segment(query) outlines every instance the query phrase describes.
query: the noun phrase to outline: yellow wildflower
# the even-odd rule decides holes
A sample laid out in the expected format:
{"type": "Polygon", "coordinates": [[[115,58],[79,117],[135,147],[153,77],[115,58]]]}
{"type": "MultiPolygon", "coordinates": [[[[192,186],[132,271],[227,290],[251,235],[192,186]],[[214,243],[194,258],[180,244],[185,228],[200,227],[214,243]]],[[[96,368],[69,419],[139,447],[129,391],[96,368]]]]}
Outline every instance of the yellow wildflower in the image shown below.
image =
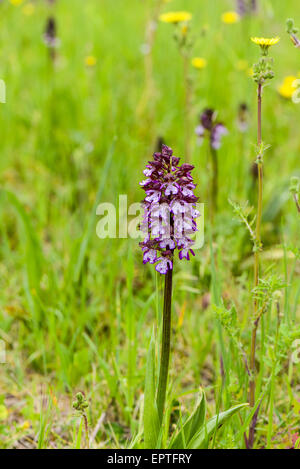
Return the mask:
{"type": "Polygon", "coordinates": [[[240,16],[237,12],[233,11],[226,11],[228,12],[224,12],[221,17],[223,23],[228,24],[232,24],[236,23],[240,20],[240,16]]]}
{"type": "Polygon", "coordinates": [[[23,2],[23,0],[10,0],[10,3],[14,6],[18,6],[22,4],[23,2]]]}
{"type": "Polygon", "coordinates": [[[263,55],[267,55],[268,53],[268,49],[272,46],[277,44],[280,40],[280,39],[278,36],[273,38],[253,37],[252,36],[251,41],[257,45],[259,45],[261,48],[263,55]]]}
{"type": "Polygon", "coordinates": [[[192,59],[191,63],[193,67],[197,69],[201,69],[205,68],[207,64],[207,60],[203,58],[199,57],[196,57],[192,59]]]}
{"type": "Polygon", "coordinates": [[[31,16],[34,12],[35,11],[35,7],[33,3],[29,3],[25,5],[22,10],[24,14],[24,15],[28,16],[31,16]]]}
{"type": "Polygon", "coordinates": [[[282,83],[278,88],[278,91],[281,96],[287,99],[291,99],[297,88],[297,77],[295,76],[290,75],[285,77],[282,83]]]}
{"type": "Polygon", "coordinates": [[[247,74],[249,77],[253,77],[254,73],[253,67],[251,67],[247,69],[247,74]]]}
{"type": "Polygon", "coordinates": [[[277,44],[280,40],[280,39],[278,36],[274,38],[266,38],[260,37],[262,38],[256,37],[252,37],[251,40],[254,43],[262,47],[269,47],[277,44]]]}
{"type": "Polygon", "coordinates": [[[188,12],[184,11],[178,11],[174,12],[170,12],[162,14],[159,17],[160,21],[167,23],[171,23],[176,24],[178,23],[190,21],[192,17],[192,14],[188,12]]]}
{"type": "Polygon", "coordinates": [[[85,58],[85,65],[88,67],[94,67],[96,65],[97,61],[96,57],[95,57],[91,55],[86,57],[85,58]]]}

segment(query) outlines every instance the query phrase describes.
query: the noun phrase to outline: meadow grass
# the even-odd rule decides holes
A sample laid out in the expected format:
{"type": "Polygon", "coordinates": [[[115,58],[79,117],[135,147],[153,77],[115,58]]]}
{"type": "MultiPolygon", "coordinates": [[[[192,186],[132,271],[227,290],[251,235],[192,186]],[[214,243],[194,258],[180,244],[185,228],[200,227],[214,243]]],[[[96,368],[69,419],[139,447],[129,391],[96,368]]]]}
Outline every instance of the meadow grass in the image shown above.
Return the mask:
{"type": "MultiPolygon", "coordinates": [[[[24,14],[24,3],[16,7],[5,1],[0,4],[1,44],[0,76],[7,85],[7,103],[0,105],[1,144],[0,189],[0,337],[6,347],[6,363],[0,364],[0,447],[5,448],[85,448],[84,424],[72,408],[73,395],[82,390],[87,398],[90,444],[92,448],[119,448],[142,447],[143,424],[142,417],[147,355],[151,337],[155,337],[156,357],[161,322],[163,279],[149,265],[143,266],[137,239],[99,239],[96,235],[96,207],[101,201],[117,204],[119,194],[128,194],[128,204],[142,200],[141,173],[161,136],[184,161],[185,135],[185,94],[182,62],[172,35],[172,25],[158,24],[153,47],[153,86],[150,98],[145,100],[145,65],[141,47],[145,40],[145,28],[151,14],[151,1],[134,0],[71,0],[58,0],[52,9],[45,1],[35,1],[32,16],[24,14]],[[48,15],[55,15],[61,44],[53,67],[42,37],[48,15]],[[98,60],[92,68],[85,65],[85,57],[92,55],[98,60]]],[[[240,345],[250,354],[253,275],[252,245],[244,228],[235,217],[228,199],[256,206],[256,183],[251,176],[251,166],[256,156],[256,88],[248,71],[257,58],[257,51],[249,36],[281,36],[281,41],[272,51],[275,75],[263,97],[263,141],[271,146],[264,158],[264,194],[261,233],[264,250],[261,255],[263,272],[284,278],[280,302],[270,301],[257,332],[257,360],[256,407],[260,406],[254,448],[290,448],[299,438],[300,384],[295,342],[299,337],[300,296],[299,267],[299,217],[289,190],[290,177],[299,175],[299,105],[281,97],[276,89],[287,75],[300,74],[300,56],[285,32],[285,18],[292,17],[300,24],[298,0],[261,0],[260,14],[228,26],[220,21],[222,12],[233,9],[234,1],[174,0],[161,11],[182,9],[192,12],[193,55],[206,58],[207,66],[202,70],[189,70],[194,84],[190,122],[196,128],[200,112],[207,106],[216,109],[229,131],[219,151],[219,181],[218,210],[212,227],[209,222],[209,206],[206,205],[205,244],[190,263],[177,263],[173,278],[172,352],[167,407],[171,428],[183,415],[192,411],[199,387],[206,391],[208,417],[248,401],[249,382],[240,345]],[[249,129],[243,136],[236,127],[238,108],[243,101],[249,106],[249,129]]],[[[253,409],[243,409],[212,437],[210,448],[245,448],[244,435],[253,416],[253,409]]],[[[196,136],[192,136],[191,146],[198,197],[207,205],[209,201],[211,176],[209,147],[196,145],[196,136]]],[[[168,440],[168,427],[162,438],[168,440]]]]}

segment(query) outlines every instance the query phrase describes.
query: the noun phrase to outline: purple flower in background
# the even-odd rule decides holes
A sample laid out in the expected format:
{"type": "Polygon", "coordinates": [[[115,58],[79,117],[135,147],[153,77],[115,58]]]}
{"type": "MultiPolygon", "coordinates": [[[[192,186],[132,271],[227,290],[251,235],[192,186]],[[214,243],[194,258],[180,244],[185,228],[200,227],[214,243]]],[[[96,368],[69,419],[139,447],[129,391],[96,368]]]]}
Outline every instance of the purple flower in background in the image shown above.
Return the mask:
{"type": "Polygon", "coordinates": [[[60,43],[60,41],[57,37],[57,27],[55,19],[56,18],[50,17],[47,20],[45,31],[43,37],[44,42],[49,49],[53,49],[58,47],[60,43]]]}
{"type": "Polygon", "coordinates": [[[227,135],[228,131],[222,122],[217,121],[217,113],[214,109],[206,108],[200,116],[200,124],[196,127],[195,132],[198,138],[198,143],[201,144],[206,135],[209,141],[210,150],[212,161],[212,173],[211,196],[211,220],[214,220],[214,215],[217,211],[218,193],[218,176],[219,172],[218,163],[218,158],[217,151],[221,146],[223,136],[227,135]]]}
{"type": "Polygon", "coordinates": [[[192,249],[195,242],[191,239],[191,235],[197,231],[196,218],[200,215],[196,208],[196,203],[198,199],[194,194],[195,185],[191,173],[193,166],[188,164],[179,165],[180,159],[174,156],[171,148],[162,144],[162,151],[154,153],[153,160],[148,162],[144,171],[146,179],[139,184],[145,190],[146,196],[143,202],[144,214],[140,229],[145,233],[145,240],[140,243],[143,253],[143,263],[156,264],[156,269],[159,273],[164,274],[173,269],[173,262],[174,254],[177,248],[179,255],[179,259],[190,259],[190,255],[196,255],[192,249]]]}
{"type": "Polygon", "coordinates": [[[211,132],[211,145],[214,150],[219,149],[221,146],[221,139],[223,136],[228,134],[228,131],[226,127],[221,123],[217,123],[213,128],[211,132]]]}
{"type": "Polygon", "coordinates": [[[256,13],[257,9],[257,0],[237,0],[237,12],[240,16],[244,16],[248,14],[255,13],[256,13]]]}
{"type": "Polygon", "coordinates": [[[239,130],[241,133],[245,133],[248,129],[249,125],[249,111],[248,107],[246,103],[241,103],[239,106],[238,111],[237,122],[237,126],[239,130]]]}
{"type": "Polygon", "coordinates": [[[200,117],[200,125],[196,126],[195,132],[198,138],[199,143],[202,143],[204,137],[206,132],[209,136],[210,142],[211,147],[215,150],[219,149],[221,146],[221,141],[222,137],[228,134],[228,131],[224,124],[216,121],[217,114],[213,109],[209,109],[209,108],[204,110],[200,117]]]}
{"type": "Polygon", "coordinates": [[[213,122],[215,121],[217,113],[212,109],[207,108],[207,109],[204,110],[200,117],[201,125],[202,123],[203,128],[209,131],[211,131],[213,126],[213,122]]]}

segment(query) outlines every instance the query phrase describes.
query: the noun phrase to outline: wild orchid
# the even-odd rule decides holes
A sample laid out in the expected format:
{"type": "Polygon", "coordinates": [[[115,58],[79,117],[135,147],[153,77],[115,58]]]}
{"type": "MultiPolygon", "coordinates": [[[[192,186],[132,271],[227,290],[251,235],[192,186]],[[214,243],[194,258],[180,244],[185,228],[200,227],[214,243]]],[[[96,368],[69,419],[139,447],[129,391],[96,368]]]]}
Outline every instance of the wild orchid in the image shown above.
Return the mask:
{"type": "Polygon", "coordinates": [[[144,200],[144,215],[141,229],[145,234],[145,238],[141,245],[143,252],[143,263],[156,264],[156,269],[160,274],[164,274],[173,269],[174,254],[177,249],[180,260],[185,259],[190,260],[190,255],[195,256],[193,249],[194,241],[190,236],[197,230],[196,219],[200,214],[196,209],[196,203],[198,199],[194,194],[195,185],[191,173],[193,166],[188,164],[179,165],[180,159],[174,156],[171,148],[163,144],[161,153],[154,153],[153,160],[148,163],[143,174],[148,178],[140,183],[147,194],[144,200]]]}
{"type": "Polygon", "coordinates": [[[160,373],[157,395],[157,404],[159,419],[162,422],[167,387],[170,351],[171,325],[172,279],[175,252],[178,251],[179,260],[185,259],[190,260],[190,255],[194,256],[193,246],[195,242],[191,237],[197,230],[196,218],[200,215],[195,206],[198,199],[194,194],[195,185],[191,173],[194,167],[189,164],[179,165],[181,159],[175,156],[171,148],[163,144],[161,153],[154,153],[153,160],[149,161],[144,172],[146,179],[140,183],[146,194],[143,204],[144,210],[144,216],[140,227],[145,236],[144,240],[140,243],[143,253],[143,263],[156,264],[156,271],[165,276],[163,324],[160,373]]]}

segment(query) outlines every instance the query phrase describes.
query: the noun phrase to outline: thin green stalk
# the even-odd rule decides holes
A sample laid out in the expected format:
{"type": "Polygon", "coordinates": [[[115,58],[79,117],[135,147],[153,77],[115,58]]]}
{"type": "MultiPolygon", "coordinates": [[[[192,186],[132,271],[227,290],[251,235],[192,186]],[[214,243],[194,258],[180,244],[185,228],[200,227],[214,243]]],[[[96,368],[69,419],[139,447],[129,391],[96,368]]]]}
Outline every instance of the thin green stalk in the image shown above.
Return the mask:
{"type": "MultiPolygon", "coordinates": [[[[263,189],[263,165],[261,152],[260,151],[257,159],[258,169],[258,203],[257,210],[256,233],[256,248],[254,256],[254,288],[258,287],[259,279],[259,266],[260,256],[261,234],[262,203],[263,189]]],[[[255,366],[256,346],[256,339],[259,322],[258,311],[258,304],[257,299],[254,299],[254,320],[252,330],[250,361],[251,378],[250,381],[250,406],[254,408],[255,402],[255,392],[256,370],[255,366]]],[[[262,115],[261,111],[262,107],[262,84],[258,82],[258,131],[257,138],[258,148],[260,149],[262,142],[262,115]]],[[[255,427],[251,425],[249,432],[249,443],[250,447],[253,447],[255,427]]]]}
{"type": "Polygon", "coordinates": [[[277,327],[275,345],[274,354],[274,358],[271,377],[270,390],[270,400],[269,417],[268,421],[267,442],[267,449],[271,449],[271,443],[273,428],[273,421],[274,401],[275,381],[276,373],[276,369],[277,353],[279,333],[280,321],[280,313],[279,304],[278,301],[276,305],[277,309],[277,327]]]}
{"type": "Polygon", "coordinates": [[[211,196],[211,202],[212,204],[211,215],[213,221],[214,216],[217,211],[218,195],[218,180],[219,174],[218,176],[219,171],[218,164],[218,157],[217,152],[211,145],[210,150],[211,148],[212,164],[212,175],[211,196]]]}
{"type": "Polygon", "coordinates": [[[165,277],[164,300],[163,320],[162,339],[161,351],[160,372],[158,388],[157,399],[157,403],[158,411],[160,422],[162,422],[165,405],[166,393],[168,381],[169,365],[170,353],[171,331],[171,314],[172,292],[172,278],[173,270],[168,270],[168,271],[165,277]]]}

